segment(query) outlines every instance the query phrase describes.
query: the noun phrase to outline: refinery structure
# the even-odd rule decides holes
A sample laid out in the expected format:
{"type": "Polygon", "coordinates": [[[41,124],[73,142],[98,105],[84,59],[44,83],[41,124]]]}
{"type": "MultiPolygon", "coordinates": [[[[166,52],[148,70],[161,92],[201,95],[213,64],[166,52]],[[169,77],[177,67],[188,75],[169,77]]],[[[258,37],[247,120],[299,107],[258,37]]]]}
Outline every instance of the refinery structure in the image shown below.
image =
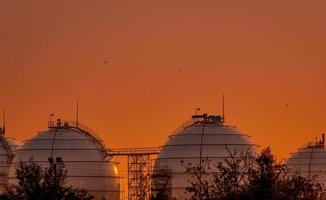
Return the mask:
{"type": "Polygon", "coordinates": [[[160,151],[161,147],[125,148],[108,148],[103,141],[93,130],[77,121],[62,121],[60,118],[55,121],[51,120],[51,115],[47,130],[39,132],[33,137],[25,141],[21,145],[11,138],[8,138],[5,134],[5,125],[0,130],[1,143],[0,178],[0,193],[3,191],[6,184],[17,184],[15,171],[20,162],[28,162],[33,161],[45,168],[52,167],[55,169],[60,165],[64,165],[67,172],[67,184],[75,188],[81,188],[86,190],[98,200],[150,199],[151,189],[151,177],[153,166],[153,162],[160,151]],[[127,180],[128,184],[126,193],[120,186],[122,177],[119,174],[117,164],[114,160],[114,156],[125,157],[127,160],[127,180]]]}
{"type": "MultiPolygon", "coordinates": [[[[151,196],[156,194],[164,187],[169,191],[169,195],[177,199],[188,199],[184,189],[189,186],[189,181],[192,177],[186,173],[186,166],[198,166],[206,168],[207,162],[215,163],[221,162],[230,156],[240,156],[244,153],[255,157],[257,145],[251,142],[249,135],[242,133],[233,126],[226,125],[224,115],[195,114],[172,133],[165,144],[159,147],[123,148],[115,148],[107,147],[103,140],[92,130],[78,122],[78,111],[77,120],[73,121],[52,120],[50,116],[47,130],[41,131],[20,145],[13,139],[6,136],[5,121],[0,129],[0,136],[1,140],[0,147],[1,156],[0,163],[0,193],[6,184],[17,184],[15,170],[19,163],[33,160],[43,167],[55,167],[59,165],[64,165],[67,171],[67,183],[73,187],[87,189],[96,199],[117,200],[149,200],[151,196]],[[121,186],[122,177],[118,170],[118,164],[116,157],[124,157],[127,164],[122,171],[126,171],[126,176],[122,178],[127,184],[126,188],[121,186]]],[[[285,163],[292,170],[299,171],[305,176],[310,177],[317,176],[317,180],[326,183],[326,172],[325,167],[326,163],[325,136],[322,134],[322,139],[299,148],[285,163]]],[[[207,168],[205,172],[210,172],[211,168],[207,168]]]]}

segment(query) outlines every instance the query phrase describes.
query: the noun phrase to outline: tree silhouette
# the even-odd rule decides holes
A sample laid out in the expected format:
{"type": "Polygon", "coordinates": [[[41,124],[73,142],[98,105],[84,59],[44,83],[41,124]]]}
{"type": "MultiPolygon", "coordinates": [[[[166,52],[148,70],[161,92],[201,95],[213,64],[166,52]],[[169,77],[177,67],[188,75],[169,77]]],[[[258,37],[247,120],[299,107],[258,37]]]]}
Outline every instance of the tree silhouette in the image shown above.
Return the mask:
{"type": "Polygon", "coordinates": [[[19,166],[16,170],[17,184],[7,185],[5,188],[5,192],[0,197],[0,199],[17,200],[83,200],[92,200],[93,196],[89,194],[86,190],[82,189],[74,189],[66,185],[67,172],[63,163],[51,165],[49,168],[42,169],[37,163],[31,160],[28,163],[20,162],[19,166]]]}
{"type": "Polygon", "coordinates": [[[165,167],[155,170],[155,172],[152,176],[152,189],[151,200],[171,200],[175,198],[172,198],[171,183],[171,171],[169,168],[165,167]]]}
{"type": "Polygon", "coordinates": [[[318,183],[314,177],[308,177],[301,176],[299,172],[293,172],[287,169],[283,164],[277,163],[269,148],[265,148],[257,157],[253,157],[246,152],[238,154],[229,152],[230,156],[221,162],[215,163],[212,168],[210,161],[206,160],[202,167],[195,166],[187,167],[187,172],[194,178],[190,181],[190,185],[186,190],[192,200],[279,200],[322,200],[326,199],[325,191],[322,184],[318,183]],[[198,176],[203,173],[206,176],[198,176]]]}

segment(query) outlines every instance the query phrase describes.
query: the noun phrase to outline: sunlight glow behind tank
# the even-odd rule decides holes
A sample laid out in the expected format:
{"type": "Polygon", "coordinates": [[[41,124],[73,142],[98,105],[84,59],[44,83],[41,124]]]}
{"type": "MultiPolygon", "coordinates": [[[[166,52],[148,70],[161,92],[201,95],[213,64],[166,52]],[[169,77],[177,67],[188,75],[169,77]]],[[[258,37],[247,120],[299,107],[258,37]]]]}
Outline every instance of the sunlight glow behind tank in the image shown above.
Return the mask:
{"type": "Polygon", "coordinates": [[[118,170],[116,166],[114,166],[114,171],[117,176],[118,174],[118,170]]]}

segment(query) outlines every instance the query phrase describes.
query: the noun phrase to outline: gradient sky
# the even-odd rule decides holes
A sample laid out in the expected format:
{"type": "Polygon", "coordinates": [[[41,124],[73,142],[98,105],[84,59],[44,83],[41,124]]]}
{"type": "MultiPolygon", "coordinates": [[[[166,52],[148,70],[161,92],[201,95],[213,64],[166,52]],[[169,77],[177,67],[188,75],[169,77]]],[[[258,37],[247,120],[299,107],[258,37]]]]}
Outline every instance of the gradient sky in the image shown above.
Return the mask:
{"type": "Polygon", "coordinates": [[[78,97],[80,104],[80,120],[97,131],[109,147],[119,147],[158,146],[164,144],[169,133],[190,117],[198,106],[203,112],[216,113],[221,112],[221,95],[225,92],[226,100],[226,118],[227,124],[235,125],[242,131],[251,135],[254,143],[264,146],[271,146],[278,159],[283,159],[300,146],[326,131],[325,117],[326,113],[326,37],[326,0],[246,0],[231,0],[227,1],[213,0],[93,0],[30,0],[26,1],[10,0],[0,0],[0,106],[7,109],[7,134],[21,141],[30,138],[38,131],[46,129],[49,113],[53,113],[62,118],[70,120],[75,118],[75,102],[78,97]]]}

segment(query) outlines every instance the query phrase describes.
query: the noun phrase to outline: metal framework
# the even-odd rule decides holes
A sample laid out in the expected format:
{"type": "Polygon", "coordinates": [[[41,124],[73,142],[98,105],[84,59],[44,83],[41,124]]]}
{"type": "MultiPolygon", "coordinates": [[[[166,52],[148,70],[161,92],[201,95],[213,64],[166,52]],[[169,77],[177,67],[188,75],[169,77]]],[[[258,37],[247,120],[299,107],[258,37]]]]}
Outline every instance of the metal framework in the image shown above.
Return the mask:
{"type": "Polygon", "coordinates": [[[128,166],[128,200],[146,200],[150,199],[151,193],[151,177],[153,169],[153,162],[154,158],[160,151],[162,147],[146,147],[144,148],[122,148],[108,149],[108,154],[111,156],[127,156],[128,166]]]}

